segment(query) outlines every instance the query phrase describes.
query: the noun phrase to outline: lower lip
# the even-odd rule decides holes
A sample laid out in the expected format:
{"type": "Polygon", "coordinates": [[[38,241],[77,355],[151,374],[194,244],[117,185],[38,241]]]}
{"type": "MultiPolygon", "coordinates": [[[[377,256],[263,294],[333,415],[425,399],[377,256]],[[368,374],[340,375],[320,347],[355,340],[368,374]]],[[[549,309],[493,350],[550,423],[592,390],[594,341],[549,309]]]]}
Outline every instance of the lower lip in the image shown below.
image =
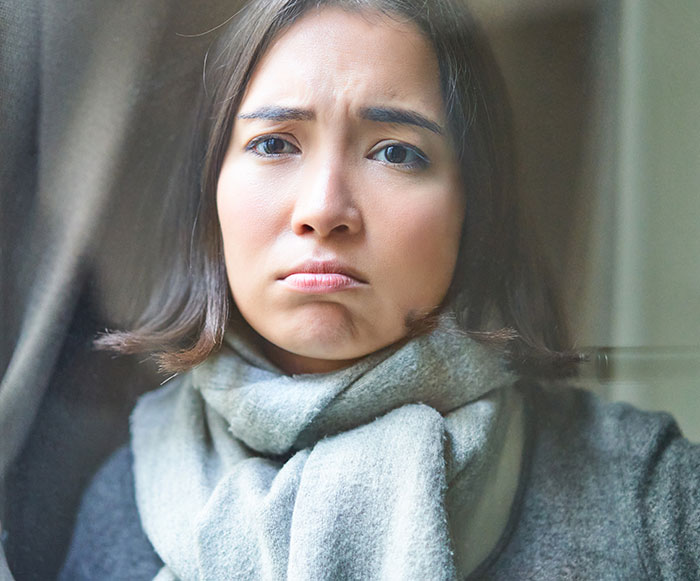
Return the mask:
{"type": "Polygon", "coordinates": [[[344,274],[332,273],[316,274],[318,273],[294,273],[280,280],[295,291],[316,294],[336,292],[356,288],[362,285],[358,280],[344,274]]]}

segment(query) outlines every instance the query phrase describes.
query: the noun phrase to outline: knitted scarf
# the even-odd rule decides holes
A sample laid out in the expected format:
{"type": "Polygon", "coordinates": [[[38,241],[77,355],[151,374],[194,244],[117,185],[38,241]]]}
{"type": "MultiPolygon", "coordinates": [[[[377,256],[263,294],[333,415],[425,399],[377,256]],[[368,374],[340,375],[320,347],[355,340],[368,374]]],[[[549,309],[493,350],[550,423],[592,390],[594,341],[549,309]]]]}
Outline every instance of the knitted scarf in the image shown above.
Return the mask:
{"type": "MultiPolygon", "coordinates": [[[[323,374],[285,376],[239,336],[228,334],[223,349],[179,380],[141,398],[132,417],[132,440],[137,504],[144,530],[165,565],[155,579],[209,580],[356,579],[455,579],[459,571],[454,556],[454,540],[495,481],[493,477],[517,406],[512,377],[498,356],[444,322],[431,333],[374,354],[345,369],[323,374]]],[[[505,480],[517,481],[517,471],[510,470],[505,480]]],[[[509,486],[510,501],[516,487],[509,486]]]]}

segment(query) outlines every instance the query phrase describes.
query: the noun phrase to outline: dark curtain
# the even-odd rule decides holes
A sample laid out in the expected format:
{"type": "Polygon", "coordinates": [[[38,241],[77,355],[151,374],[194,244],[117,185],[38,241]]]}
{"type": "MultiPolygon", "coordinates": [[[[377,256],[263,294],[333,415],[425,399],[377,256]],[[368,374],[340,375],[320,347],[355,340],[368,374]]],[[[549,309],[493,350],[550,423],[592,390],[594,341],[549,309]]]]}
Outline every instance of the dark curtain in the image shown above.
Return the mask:
{"type": "Polygon", "coordinates": [[[158,265],[157,239],[161,230],[168,179],[186,133],[183,128],[192,111],[195,94],[201,89],[204,55],[216,36],[215,28],[236,12],[238,2],[217,0],[0,0],[0,374],[0,519],[5,559],[0,557],[0,579],[51,579],[57,574],[70,538],[74,516],[83,488],[105,456],[127,440],[129,413],[138,394],[158,386],[160,379],[148,361],[93,352],[92,340],[99,329],[124,325],[142,307],[149,288],[144,282],[158,265]]]}

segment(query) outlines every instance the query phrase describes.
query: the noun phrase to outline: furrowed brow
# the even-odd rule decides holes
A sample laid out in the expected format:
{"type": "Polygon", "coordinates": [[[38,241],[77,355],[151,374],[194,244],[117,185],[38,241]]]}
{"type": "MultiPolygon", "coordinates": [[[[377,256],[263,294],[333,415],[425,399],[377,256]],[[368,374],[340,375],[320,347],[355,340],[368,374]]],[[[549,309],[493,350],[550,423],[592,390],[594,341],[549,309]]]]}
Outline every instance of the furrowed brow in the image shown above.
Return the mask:
{"type": "Polygon", "coordinates": [[[437,123],[414,111],[410,110],[395,108],[368,107],[370,108],[365,108],[360,111],[360,117],[372,121],[404,125],[411,125],[427,129],[437,134],[441,135],[445,134],[443,128],[437,123]]]}
{"type": "Polygon", "coordinates": [[[257,119],[273,121],[303,121],[312,120],[316,117],[313,112],[305,109],[291,108],[272,106],[265,106],[251,112],[237,115],[238,119],[257,119]]]}

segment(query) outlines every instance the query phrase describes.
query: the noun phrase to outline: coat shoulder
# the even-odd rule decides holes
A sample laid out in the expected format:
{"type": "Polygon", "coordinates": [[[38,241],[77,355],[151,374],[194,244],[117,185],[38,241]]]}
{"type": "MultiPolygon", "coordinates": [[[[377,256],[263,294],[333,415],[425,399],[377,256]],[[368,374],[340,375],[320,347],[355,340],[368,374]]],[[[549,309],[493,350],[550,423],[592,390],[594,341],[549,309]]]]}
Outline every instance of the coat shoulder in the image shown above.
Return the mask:
{"type": "Polygon", "coordinates": [[[61,581],[75,581],[97,579],[116,581],[126,580],[153,579],[162,565],[142,528],[136,504],[133,471],[133,457],[129,446],[124,446],[115,452],[105,463],[96,474],[83,497],[67,558],[59,577],[61,581]]]}

